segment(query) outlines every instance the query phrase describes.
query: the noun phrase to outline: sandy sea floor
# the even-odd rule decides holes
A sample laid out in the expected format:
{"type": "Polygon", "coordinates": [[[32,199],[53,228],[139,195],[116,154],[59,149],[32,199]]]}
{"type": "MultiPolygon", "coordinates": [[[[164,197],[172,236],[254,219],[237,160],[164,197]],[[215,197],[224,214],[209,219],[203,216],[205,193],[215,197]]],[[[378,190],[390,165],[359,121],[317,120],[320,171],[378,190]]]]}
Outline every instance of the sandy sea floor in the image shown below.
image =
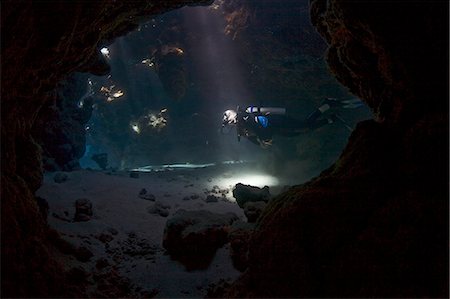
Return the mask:
{"type": "Polygon", "coordinates": [[[206,294],[208,286],[216,283],[221,279],[232,281],[241,274],[233,267],[229,254],[228,244],[218,250],[209,267],[204,270],[187,271],[184,265],[171,259],[162,246],[163,234],[166,221],[179,209],[192,210],[207,210],[218,213],[234,212],[242,221],[247,221],[243,211],[236,203],[232,195],[232,189],[236,183],[240,182],[258,186],[271,185],[271,194],[277,193],[281,188],[275,178],[259,173],[248,173],[243,166],[221,165],[223,166],[194,169],[179,169],[167,171],[140,173],[138,178],[131,178],[129,172],[84,170],[69,172],[67,181],[60,183],[54,182],[55,173],[46,173],[43,185],[38,191],[36,195],[46,199],[49,205],[48,224],[60,233],[65,240],[78,247],[83,245],[93,253],[93,257],[87,262],[81,262],[70,256],[63,257],[66,267],[82,267],[88,272],[94,272],[98,260],[103,258],[122,276],[130,279],[133,287],[139,291],[144,291],[162,298],[202,297],[206,294]],[[92,202],[93,215],[89,221],[81,222],[74,222],[75,200],[85,198],[92,202]],[[138,194],[144,187],[148,194],[153,194],[156,200],[170,206],[168,218],[146,211],[155,202],[139,198],[138,194]],[[221,198],[218,202],[207,203],[205,199],[208,194],[213,194],[221,198]],[[198,195],[198,198],[188,199],[193,195],[198,195]]]}

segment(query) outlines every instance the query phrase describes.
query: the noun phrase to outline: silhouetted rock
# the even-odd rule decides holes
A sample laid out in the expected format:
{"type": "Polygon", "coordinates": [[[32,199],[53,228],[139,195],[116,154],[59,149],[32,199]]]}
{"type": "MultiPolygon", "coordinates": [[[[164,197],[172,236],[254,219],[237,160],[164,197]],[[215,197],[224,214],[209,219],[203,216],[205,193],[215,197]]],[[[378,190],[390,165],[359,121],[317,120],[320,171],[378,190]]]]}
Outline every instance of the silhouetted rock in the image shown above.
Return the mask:
{"type": "Polygon", "coordinates": [[[183,263],[189,269],[200,269],[208,266],[217,249],[226,243],[229,227],[238,217],[233,213],[219,214],[204,210],[188,211],[180,209],[166,222],[166,226],[164,231],[163,246],[173,257],[183,263]]]}
{"type": "Polygon", "coordinates": [[[448,57],[448,1],[433,4],[397,2],[387,6],[381,2],[351,2],[335,0],[312,0],[311,5],[311,20],[330,45],[326,55],[330,69],[339,81],[371,107],[376,120],[361,121],[352,133],[338,161],[310,182],[290,189],[268,203],[251,238],[247,271],[231,286],[225,297],[295,297],[448,297],[449,291],[448,267],[441,262],[448,261],[448,93],[448,63],[443,67],[439,67],[448,57]],[[408,20],[417,20],[412,25],[408,20]]]}
{"type": "Polygon", "coordinates": [[[42,148],[44,169],[50,171],[61,170],[68,171],[79,169],[79,165],[78,160],[84,155],[86,143],[85,126],[92,114],[92,99],[89,95],[90,91],[87,82],[88,75],[79,73],[68,76],[58,84],[57,90],[47,95],[47,99],[40,111],[34,125],[33,134],[39,144],[42,148]]]}
{"type": "Polygon", "coordinates": [[[147,200],[154,201],[156,200],[155,196],[152,194],[146,192],[148,191],[144,188],[142,189],[141,189],[138,195],[139,198],[147,200]]]}
{"type": "MultiPolygon", "coordinates": [[[[16,1],[2,2],[2,15],[1,19],[2,37],[2,84],[2,102],[1,138],[2,142],[2,178],[1,185],[2,205],[1,245],[2,267],[2,297],[95,297],[88,294],[82,284],[73,284],[64,274],[63,268],[51,254],[46,236],[48,228],[42,218],[34,200],[34,195],[43,180],[42,155],[46,156],[47,149],[38,145],[45,144],[49,145],[68,144],[75,145],[75,149],[64,148],[60,162],[71,161],[78,155],[83,155],[85,148],[85,127],[79,122],[73,122],[68,126],[62,123],[62,119],[50,114],[48,110],[59,102],[55,96],[55,89],[60,81],[72,73],[93,71],[97,73],[103,73],[102,68],[92,62],[92,55],[98,55],[98,50],[101,45],[136,28],[139,19],[146,15],[154,15],[195,2],[191,0],[175,0],[168,3],[151,3],[147,1],[119,2],[101,1],[95,4],[82,1],[57,1],[50,5],[31,5],[27,2],[16,1]],[[74,143],[55,139],[64,135],[41,132],[49,128],[53,130],[57,126],[51,125],[46,121],[57,118],[56,123],[70,135],[74,130],[80,139],[74,143]],[[40,143],[42,134],[48,136],[49,142],[40,143]],[[39,120],[41,115],[49,115],[43,119],[39,120]],[[78,34],[74,34],[74,25],[78,34]]],[[[128,294],[119,289],[117,293],[111,292],[100,294],[107,297],[124,297],[128,294]]]]}
{"type": "Polygon", "coordinates": [[[79,222],[84,221],[88,221],[93,214],[92,209],[92,204],[90,200],[86,199],[77,199],[75,203],[76,213],[75,211],[74,221],[79,222]]]}
{"type": "Polygon", "coordinates": [[[233,190],[233,195],[236,201],[241,208],[244,208],[245,203],[249,202],[262,201],[267,202],[270,198],[270,194],[268,186],[261,188],[249,185],[245,185],[238,182],[233,190]]]}
{"type": "Polygon", "coordinates": [[[169,214],[169,210],[171,207],[170,205],[164,204],[158,201],[156,201],[153,205],[147,208],[147,211],[152,214],[156,214],[159,215],[163,217],[167,217],[169,214]]]}

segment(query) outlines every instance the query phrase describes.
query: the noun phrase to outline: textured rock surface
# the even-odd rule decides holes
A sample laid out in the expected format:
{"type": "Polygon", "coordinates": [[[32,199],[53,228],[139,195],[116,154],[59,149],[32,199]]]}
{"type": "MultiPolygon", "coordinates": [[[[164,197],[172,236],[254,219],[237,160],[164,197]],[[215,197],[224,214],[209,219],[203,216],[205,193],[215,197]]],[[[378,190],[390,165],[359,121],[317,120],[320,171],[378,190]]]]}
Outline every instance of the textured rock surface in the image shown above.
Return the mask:
{"type": "Polygon", "coordinates": [[[248,269],[229,291],[228,296],[245,297],[448,297],[448,112],[447,81],[448,3],[434,2],[430,4],[399,2],[386,5],[382,2],[360,2],[314,0],[311,7],[313,23],[330,44],[327,58],[331,69],[340,81],[368,103],[376,114],[378,121],[364,121],[357,126],[339,160],[315,180],[290,190],[270,202],[258,224],[250,243],[248,269]]]}
{"type": "Polygon", "coordinates": [[[42,297],[51,296],[65,297],[70,296],[82,296],[79,290],[68,287],[61,268],[50,256],[46,239],[47,230],[41,217],[33,194],[42,182],[41,149],[32,138],[31,131],[40,109],[48,103],[48,95],[64,77],[76,71],[99,73],[104,73],[104,66],[99,59],[98,48],[114,38],[132,30],[142,16],[156,14],[187,4],[202,1],[94,1],[90,2],[68,1],[38,2],[16,1],[3,1],[1,12],[2,44],[2,125],[1,129],[2,149],[2,176],[1,181],[2,209],[2,295],[6,297],[15,296],[27,297],[34,296],[42,297]]]}
{"type": "Polygon", "coordinates": [[[254,186],[249,185],[245,185],[241,183],[238,183],[233,190],[233,196],[240,207],[244,209],[246,202],[253,202],[262,201],[267,202],[270,198],[270,194],[268,186],[261,188],[254,186]]]}
{"type": "Polygon", "coordinates": [[[228,238],[230,243],[230,255],[232,259],[233,264],[236,269],[243,272],[247,268],[248,264],[248,252],[250,239],[254,229],[254,224],[244,222],[240,221],[235,221],[231,227],[228,238]]]}
{"type": "Polygon", "coordinates": [[[261,214],[266,206],[266,202],[262,201],[256,201],[254,202],[248,202],[244,204],[244,210],[245,216],[246,216],[249,223],[255,223],[258,218],[261,214]]]}
{"type": "Polygon", "coordinates": [[[229,226],[239,218],[234,213],[220,214],[214,213],[206,210],[188,211],[181,209],[176,212],[173,217],[167,221],[164,233],[163,246],[173,257],[183,263],[189,269],[202,268],[206,268],[209,264],[217,249],[224,245],[227,241],[229,226]]]}
{"type": "Polygon", "coordinates": [[[64,80],[58,84],[56,91],[49,93],[42,108],[39,111],[37,118],[33,125],[33,136],[42,148],[43,163],[44,169],[49,171],[62,170],[71,170],[79,168],[78,159],[82,157],[85,151],[86,136],[85,135],[85,126],[91,117],[93,100],[89,95],[89,91],[87,88],[87,74],[70,75],[64,80]],[[78,106],[81,101],[83,106],[78,106]]]}
{"type": "Polygon", "coordinates": [[[77,199],[75,203],[75,207],[76,211],[75,212],[74,221],[78,222],[81,221],[88,221],[93,214],[92,207],[92,202],[88,199],[83,199],[85,198],[81,199],[77,199]]]}

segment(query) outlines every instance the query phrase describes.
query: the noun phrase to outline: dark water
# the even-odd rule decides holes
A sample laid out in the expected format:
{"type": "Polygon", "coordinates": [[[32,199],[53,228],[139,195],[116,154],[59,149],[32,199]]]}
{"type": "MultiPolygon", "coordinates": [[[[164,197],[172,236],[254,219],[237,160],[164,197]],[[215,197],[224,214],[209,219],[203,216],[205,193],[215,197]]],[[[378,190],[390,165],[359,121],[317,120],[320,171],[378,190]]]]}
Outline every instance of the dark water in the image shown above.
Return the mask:
{"type": "Polygon", "coordinates": [[[338,121],[316,130],[310,130],[293,137],[273,136],[273,145],[264,149],[242,138],[239,143],[234,127],[221,132],[223,110],[254,105],[286,108],[288,116],[302,121],[320,105],[325,97],[344,99],[354,98],[339,85],[328,71],[324,58],[326,45],[309,22],[308,1],[290,1],[281,3],[276,1],[215,1],[211,7],[186,7],[146,21],[136,31],[118,39],[112,45],[105,45],[109,51],[107,59],[111,67],[110,76],[91,77],[95,109],[87,133],[87,151],[80,164],[85,167],[98,167],[89,157],[97,153],[107,153],[110,167],[127,168],[178,163],[215,163],[232,160],[242,160],[258,163],[267,171],[276,175],[285,175],[303,180],[318,174],[338,157],[350,134],[348,127],[354,127],[357,122],[371,117],[368,108],[362,107],[335,111],[344,122],[338,121]],[[101,87],[112,87],[109,93],[100,91],[101,87]]]}

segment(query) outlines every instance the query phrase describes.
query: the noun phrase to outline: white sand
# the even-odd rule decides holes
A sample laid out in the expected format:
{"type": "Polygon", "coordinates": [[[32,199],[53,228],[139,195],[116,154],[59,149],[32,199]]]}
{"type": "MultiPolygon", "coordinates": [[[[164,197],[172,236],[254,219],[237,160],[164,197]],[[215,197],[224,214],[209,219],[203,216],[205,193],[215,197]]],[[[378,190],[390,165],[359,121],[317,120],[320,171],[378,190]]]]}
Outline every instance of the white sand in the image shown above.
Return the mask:
{"type": "Polygon", "coordinates": [[[50,207],[48,221],[50,226],[60,232],[64,239],[77,246],[83,245],[91,250],[94,255],[89,262],[83,263],[76,261],[71,257],[62,261],[69,267],[80,264],[88,271],[94,271],[96,261],[100,258],[106,258],[111,266],[115,266],[121,275],[129,278],[134,285],[148,291],[157,290],[157,297],[171,298],[186,297],[203,297],[209,284],[224,279],[235,280],[240,274],[232,265],[227,244],[219,250],[207,270],[186,271],[183,265],[171,259],[162,246],[163,231],[167,220],[177,209],[195,210],[204,209],[218,213],[235,212],[244,222],[246,219],[243,212],[234,201],[230,187],[239,182],[262,186],[266,184],[276,184],[276,179],[258,174],[243,174],[242,168],[234,166],[222,166],[201,169],[140,173],[138,178],[130,178],[127,172],[112,173],[97,171],[81,170],[68,173],[69,179],[62,183],[54,183],[54,173],[45,174],[44,185],[37,191],[37,195],[46,199],[50,207]],[[72,222],[75,212],[75,200],[86,197],[93,203],[93,217],[88,222],[72,222]],[[138,193],[143,188],[155,196],[156,200],[171,206],[168,218],[147,212],[147,208],[155,203],[139,198],[138,193]],[[141,241],[154,249],[155,253],[142,256],[130,256],[123,251],[130,247],[130,241],[141,241]],[[216,184],[222,190],[229,189],[225,199],[212,203],[205,203],[205,190],[212,190],[216,184]],[[108,231],[111,227],[119,232],[109,244],[109,248],[95,237],[108,231]],[[198,194],[199,199],[183,200],[183,197],[198,194]],[[136,236],[129,238],[130,232],[136,236]],[[64,221],[59,218],[65,218],[71,221],[64,221]]]}

